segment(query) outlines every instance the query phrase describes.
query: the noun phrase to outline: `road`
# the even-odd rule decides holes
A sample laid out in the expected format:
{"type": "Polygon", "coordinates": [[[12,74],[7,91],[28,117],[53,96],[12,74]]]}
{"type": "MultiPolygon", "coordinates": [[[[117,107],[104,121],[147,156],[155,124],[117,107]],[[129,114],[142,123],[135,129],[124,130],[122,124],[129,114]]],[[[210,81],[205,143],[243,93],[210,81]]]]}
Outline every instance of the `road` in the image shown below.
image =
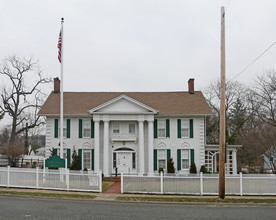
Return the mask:
{"type": "Polygon", "coordinates": [[[0,196],[0,219],[48,219],[52,220],[59,219],[110,219],[156,219],[160,220],[165,219],[217,219],[221,220],[232,219],[249,219],[247,220],[260,219],[264,220],[269,219],[275,219],[276,213],[276,206],[243,206],[239,205],[235,206],[231,205],[194,205],[176,204],[144,203],[136,203],[108,202],[88,200],[53,199],[51,198],[40,198],[0,196]]]}

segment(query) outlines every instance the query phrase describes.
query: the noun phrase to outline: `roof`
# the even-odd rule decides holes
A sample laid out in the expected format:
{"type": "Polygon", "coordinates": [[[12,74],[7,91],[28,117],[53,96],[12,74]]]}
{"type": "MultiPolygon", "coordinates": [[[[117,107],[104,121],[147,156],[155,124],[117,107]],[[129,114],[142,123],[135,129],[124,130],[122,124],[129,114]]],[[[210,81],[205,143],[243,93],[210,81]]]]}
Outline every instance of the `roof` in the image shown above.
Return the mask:
{"type": "MultiPolygon", "coordinates": [[[[89,115],[88,111],[102,104],[123,94],[124,94],[159,111],[158,114],[161,115],[208,115],[212,114],[211,110],[206,101],[201,91],[196,91],[193,95],[188,92],[64,92],[64,115],[89,115]]],[[[60,110],[59,111],[60,101],[60,93],[56,93],[52,92],[47,99],[43,105],[39,112],[40,115],[58,115],[60,110]]]]}

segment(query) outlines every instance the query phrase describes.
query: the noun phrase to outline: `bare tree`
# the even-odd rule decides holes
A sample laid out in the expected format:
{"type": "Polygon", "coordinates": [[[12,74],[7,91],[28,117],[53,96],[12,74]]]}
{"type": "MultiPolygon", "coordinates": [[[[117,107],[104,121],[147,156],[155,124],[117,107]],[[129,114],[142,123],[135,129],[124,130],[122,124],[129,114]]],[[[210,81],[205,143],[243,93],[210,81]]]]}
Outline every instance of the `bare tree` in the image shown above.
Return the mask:
{"type": "MultiPolygon", "coordinates": [[[[243,128],[245,123],[248,119],[249,113],[247,110],[248,109],[247,94],[247,88],[242,84],[236,81],[227,81],[226,84],[226,139],[229,144],[234,144],[236,137],[243,128]]],[[[206,99],[214,114],[207,118],[207,142],[213,144],[218,143],[219,133],[219,123],[220,105],[219,107],[220,101],[220,81],[209,83],[211,84],[204,89],[204,95],[206,99]]]]}
{"type": "Polygon", "coordinates": [[[250,99],[252,110],[256,116],[264,122],[273,126],[276,127],[276,75],[275,71],[269,71],[261,76],[260,75],[256,81],[256,85],[252,87],[250,97],[250,99]]]}
{"type": "Polygon", "coordinates": [[[38,66],[38,61],[35,61],[31,58],[27,59],[25,58],[21,58],[15,55],[13,55],[3,60],[2,64],[0,67],[0,74],[5,78],[5,84],[2,89],[1,94],[2,103],[0,106],[0,110],[9,115],[12,119],[11,131],[9,143],[14,143],[16,139],[16,136],[25,131],[39,126],[44,123],[41,119],[37,114],[41,106],[43,94],[41,88],[43,84],[50,82],[50,80],[43,77],[40,70],[38,66]],[[31,85],[30,81],[35,83],[31,85]],[[26,127],[26,122],[28,124],[26,127]]]}

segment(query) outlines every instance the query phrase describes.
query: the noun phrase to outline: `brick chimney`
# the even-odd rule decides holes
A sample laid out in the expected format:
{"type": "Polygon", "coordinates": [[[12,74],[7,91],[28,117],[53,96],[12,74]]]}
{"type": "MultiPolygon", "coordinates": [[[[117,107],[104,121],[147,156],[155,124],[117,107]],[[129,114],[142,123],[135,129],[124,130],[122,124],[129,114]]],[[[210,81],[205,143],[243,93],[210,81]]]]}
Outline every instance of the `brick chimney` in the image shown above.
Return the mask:
{"type": "Polygon", "coordinates": [[[57,77],[55,78],[54,79],[54,93],[59,93],[60,91],[60,81],[58,77],[57,77]]]}
{"type": "Polygon", "coordinates": [[[190,78],[192,79],[189,79],[188,84],[188,89],[190,94],[194,94],[195,93],[194,90],[194,79],[190,78]]]}

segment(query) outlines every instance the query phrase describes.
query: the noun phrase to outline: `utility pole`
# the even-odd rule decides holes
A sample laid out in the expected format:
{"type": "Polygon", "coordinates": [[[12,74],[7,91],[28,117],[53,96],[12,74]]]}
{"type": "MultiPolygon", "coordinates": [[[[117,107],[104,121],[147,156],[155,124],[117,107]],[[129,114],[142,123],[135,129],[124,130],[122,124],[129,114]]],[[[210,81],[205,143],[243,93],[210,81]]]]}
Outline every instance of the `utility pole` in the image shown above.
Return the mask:
{"type": "Polygon", "coordinates": [[[225,10],[223,6],[221,8],[221,78],[220,99],[220,131],[219,152],[219,198],[224,200],[225,196],[225,142],[226,144],[225,137],[225,10]]]}

